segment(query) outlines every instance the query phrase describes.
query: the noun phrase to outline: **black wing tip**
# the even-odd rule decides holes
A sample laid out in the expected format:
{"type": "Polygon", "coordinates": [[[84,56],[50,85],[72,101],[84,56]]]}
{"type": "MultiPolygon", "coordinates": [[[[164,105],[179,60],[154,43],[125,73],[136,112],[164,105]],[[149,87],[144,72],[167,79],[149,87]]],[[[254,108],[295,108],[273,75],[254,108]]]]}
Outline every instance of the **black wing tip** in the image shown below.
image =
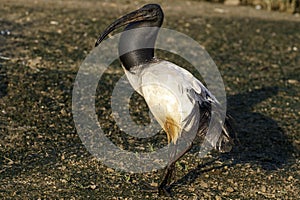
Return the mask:
{"type": "MultiPolygon", "coordinates": [[[[215,149],[219,151],[220,152],[230,152],[235,145],[237,140],[239,144],[239,140],[237,139],[237,135],[236,130],[234,124],[234,119],[231,115],[227,113],[225,119],[225,121],[222,127],[222,131],[216,143],[215,149]]],[[[210,123],[210,120],[213,120],[211,117],[212,107],[212,102],[203,102],[200,106],[201,113],[198,133],[200,133],[200,135],[205,135],[208,130],[208,127],[210,123]]],[[[213,119],[216,120],[216,124],[217,123],[217,119],[213,119]]]]}

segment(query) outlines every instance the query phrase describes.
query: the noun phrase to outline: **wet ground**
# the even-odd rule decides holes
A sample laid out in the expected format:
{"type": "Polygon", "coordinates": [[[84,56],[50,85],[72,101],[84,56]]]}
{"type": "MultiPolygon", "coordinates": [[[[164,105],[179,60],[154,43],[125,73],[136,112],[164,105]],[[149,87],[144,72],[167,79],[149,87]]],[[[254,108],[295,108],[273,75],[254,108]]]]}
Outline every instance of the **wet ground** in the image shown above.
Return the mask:
{"type": "MultiPolygon", "coordinates": [[[[143,5],[148,1],[139,2],[103,1],[90,0],[83,3],[77,0],[69,1],[10,1],[0,0],[0,139],[0,199],[44,199],[150,199],[163,198],[153,194],[141,192],[141,183],[145,181],[154,184],[159,181],[161,171],[138,174],[123,172],[109,168],[93,157],[85,148],[77,134],[72,116],[72,89],[79,66],[93,48],[96,39],[104,28],[118,17],[143,5]]],[[[300,192],[300,162],[299,158],[300,142],[299,94],[300,60],[300,17],[296,15],[255,10],[249,7],[233,7],[189,1],[161,1],[165,14],[164,27],[185,33],[205,47],[218,66],[224,80],[228,99],[228,107],[236,121],[236,126],[240,143],[230,153],[208,156],[202,160],[191,152],[178,162],[175,180],[171,187],[173,199],[297,199],[300,192]]],[[[119,146],[130,149],[130,145],[137,142],[126,136],[115,126],[109,107],[109,92],[101,94],[97,93],[96,111],[107,136],[119,146]]],[[[139,123],[147,123],[147,109],[138,95],[134,95],[131,102],[133,118],[139,123]]],[[[115,82],[123,73],[117,61],[106,73],[98,88],[112,88],[115,82]]],[[[155,144],[166,141],[162,133],[150,141],[155,144]]],[[[161,56],[176,61],[176,56],[161,52],[161,56]]]]}

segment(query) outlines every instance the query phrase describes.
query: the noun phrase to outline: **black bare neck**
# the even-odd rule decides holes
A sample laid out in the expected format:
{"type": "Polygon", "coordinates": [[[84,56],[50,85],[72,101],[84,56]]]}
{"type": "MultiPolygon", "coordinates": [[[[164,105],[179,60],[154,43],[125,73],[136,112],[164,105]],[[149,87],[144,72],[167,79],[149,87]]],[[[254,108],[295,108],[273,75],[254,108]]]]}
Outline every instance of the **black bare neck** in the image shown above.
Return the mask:
{"type": "Polygon", "coordinates": [[[119,57],[122,64],[127,70],[135,66],[147,63],[154,59],[154,49],[156,38],[163,21],[163,13],[156,18],[156,20],[150,21],[142,21],[129,24],[125,29],[121,36],[119,43],[119,57]]]}

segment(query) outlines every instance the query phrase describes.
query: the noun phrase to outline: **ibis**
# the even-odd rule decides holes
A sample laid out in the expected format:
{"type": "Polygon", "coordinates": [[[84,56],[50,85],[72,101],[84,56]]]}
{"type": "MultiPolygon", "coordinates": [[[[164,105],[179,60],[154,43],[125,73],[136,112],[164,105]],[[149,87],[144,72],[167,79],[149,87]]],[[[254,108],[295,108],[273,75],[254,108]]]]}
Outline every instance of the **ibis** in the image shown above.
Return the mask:
{"type": "MultiPolygon", "coordinates": [[[[212,107],[220,107],[221,105],[214,95],[196,78],[187,70],[171,62],[157,58],[154,54],[156,40],[159,30],[163,23],[164,15],[160,5],[156,4],[148,4],[122,17],[115,21],[105,29],[96,42],[95,46],[97,46],[114,30],[121,27],[126,26],[120,37],[118,46],[119,52],[119,59],[124,70],[127,78],[134,89],[143,97],[155,119],[166,133],[169,144],[176,144],[180,138],[187,137],[187,145],[179,152],[175,153],[173,157],[165,168],[161,181],[156,188],[151,188],[161,194],[169,194],[169,188],[176,161],[188,152],[191,148],[193,144],[193,137],[188,136],[198,134],[203,136],[207,133],[212,114],[212,107]],[[155,27],[150,30],[147,29],[143,30],[144,27],[155,27]],[[134,49],[131,51],[126,51],[126,49],[134,49]]],[[[230,150],[233,144],[233,140],[231,136],[233,131],[228,115],[227,114],[224,121],[221,125],[220,133],[213,133],[218,136],[214,144],[214,148],[222,152],[230,150]]]]}

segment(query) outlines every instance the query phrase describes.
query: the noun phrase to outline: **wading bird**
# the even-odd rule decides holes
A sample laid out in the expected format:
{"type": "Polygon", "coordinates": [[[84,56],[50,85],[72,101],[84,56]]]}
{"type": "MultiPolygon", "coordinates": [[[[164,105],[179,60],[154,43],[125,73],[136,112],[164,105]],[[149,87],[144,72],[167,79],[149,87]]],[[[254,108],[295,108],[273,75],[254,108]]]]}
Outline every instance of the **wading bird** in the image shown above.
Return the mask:
{"type": "MultiPolygon", "coordinates": [[[[177,144],[182,137],[186,144],[179,152],[175,152],[166,167],[161,182],[155,190],[162,194],[168,194],[168,187],[172,174],[174,170],[176,161],[191,149],[194,137],[197,134],[203,135],[207,134],[209,123],[212,117],[212,109],[214,106],[214,113],[218,115],[218,109],[221,105],[218,101],[204,85],[188,71],[170,62],[154,57],[154,49],[156,38],[163,21],[164,15],[160,6],[156,4],[147,4],[141,8],[126,15],[118,19],[110,25],[105,30],[98,39],[95,46],[98,46],[105,38],[110,33],[119,27],[126,26],[124,32],[122,32],[119,42],[119,58],[126,75],[131,85],[139,94],[143,96],[151,112],[166,133],[169,143],[177,144]],[[153,29],[145,29],[148,27],[153,27],[153,29]],[[134,49],[131,51],[125,51],[129,49],[134,49]]],[[[228,120],[228,116],[225,116],[225,122],[220,124],[220,132],[212,133],[216,136],[214,143],[214,148],[220,151],[229,151],[233,143],[230,134],[232,129],[228,120]]]]}

